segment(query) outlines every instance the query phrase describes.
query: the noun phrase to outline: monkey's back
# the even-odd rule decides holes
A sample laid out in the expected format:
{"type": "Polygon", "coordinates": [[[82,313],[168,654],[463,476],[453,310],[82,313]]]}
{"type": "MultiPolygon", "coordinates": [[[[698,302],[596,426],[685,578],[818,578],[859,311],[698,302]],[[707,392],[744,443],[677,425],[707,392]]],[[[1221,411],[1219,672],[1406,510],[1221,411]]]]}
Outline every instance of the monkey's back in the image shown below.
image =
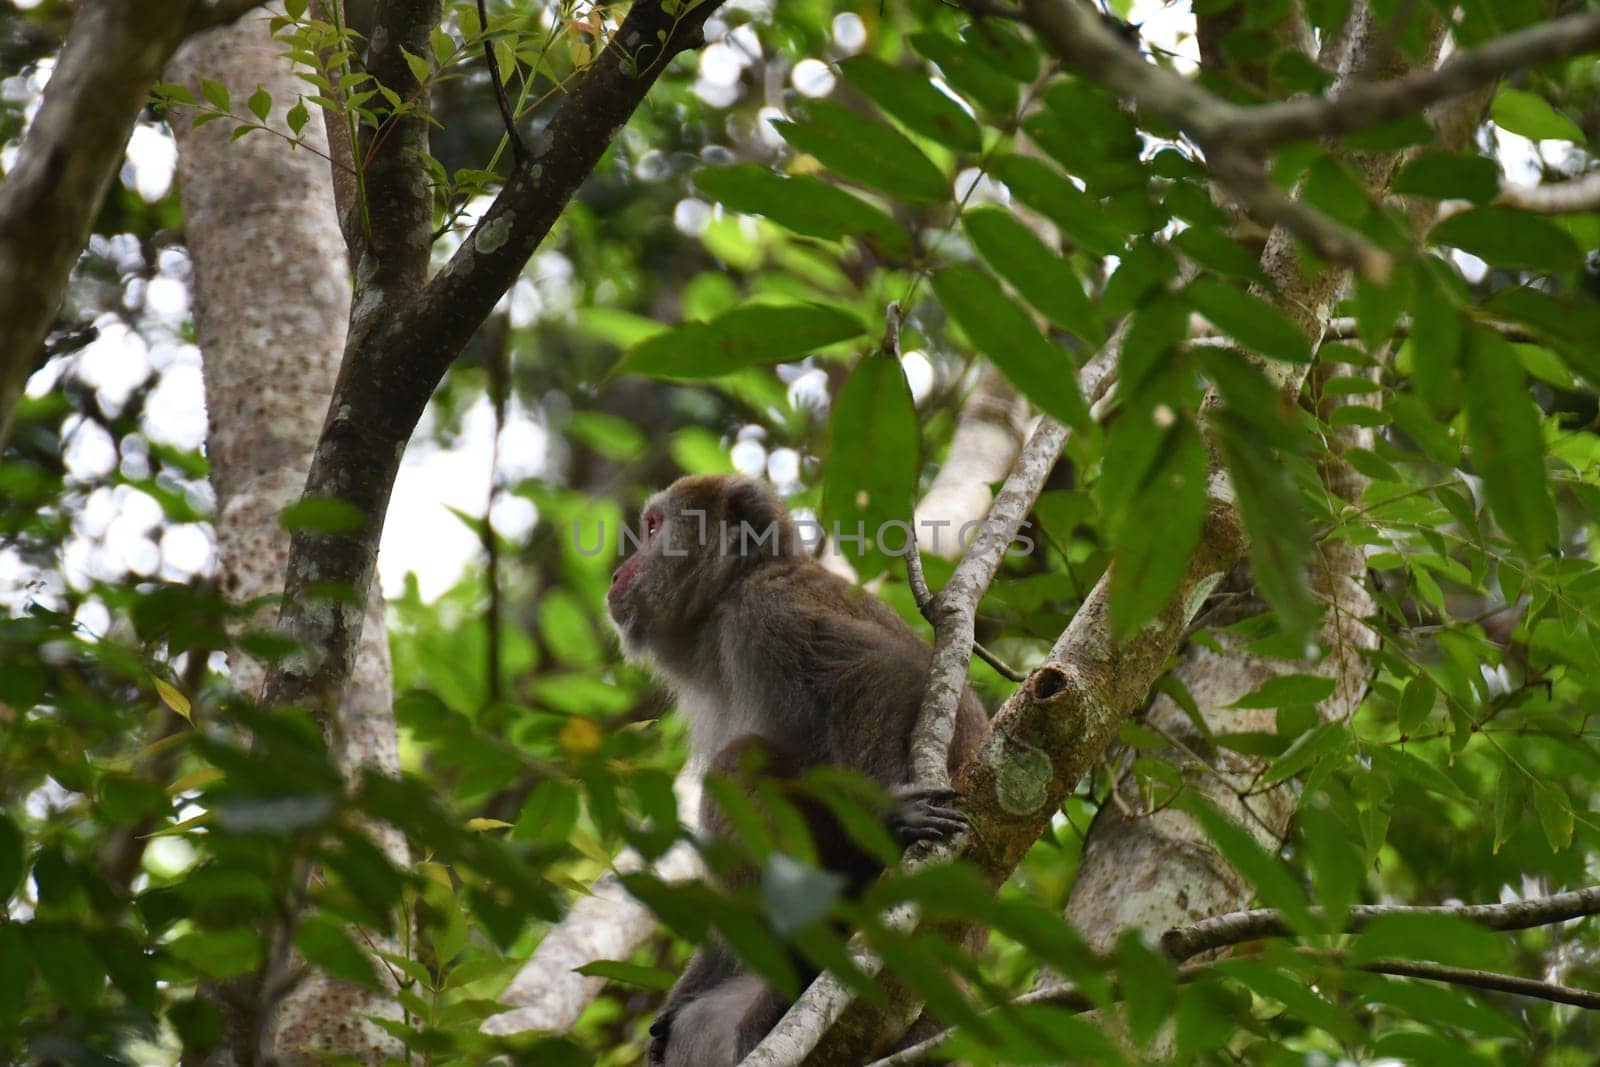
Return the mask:
{"type": "MultiPolygon", "coordinates": [[[[789,753],[800,766],[829,762],[856,769],[889,786],[909,781],[909,740],[917,719],[933,651],[897,614],[880,600],[806,557],[783,557],[764,561],[740,581],[717,620],[720,666],[737,702],[749,705],[731,717],[789,753]]],[[[958,707],[949,765],[953,773],[975,754],[987,721],[978,698],[966,688],[958,707]]]]}

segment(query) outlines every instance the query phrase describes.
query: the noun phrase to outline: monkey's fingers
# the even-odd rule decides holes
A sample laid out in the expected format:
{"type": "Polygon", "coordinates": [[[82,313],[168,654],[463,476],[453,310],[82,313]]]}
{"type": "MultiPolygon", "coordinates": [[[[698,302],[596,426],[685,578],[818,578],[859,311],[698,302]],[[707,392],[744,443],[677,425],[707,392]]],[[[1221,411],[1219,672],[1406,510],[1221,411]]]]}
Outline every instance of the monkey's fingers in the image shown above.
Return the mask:
{"type": "Polygon", "coordinates": [[[895,786],[891,791],[895,798],[903,802],[932,801],[947,801],[959,798],[961,794],[952,788],[946,787],[928,787],[909,785],[895,786]]]}

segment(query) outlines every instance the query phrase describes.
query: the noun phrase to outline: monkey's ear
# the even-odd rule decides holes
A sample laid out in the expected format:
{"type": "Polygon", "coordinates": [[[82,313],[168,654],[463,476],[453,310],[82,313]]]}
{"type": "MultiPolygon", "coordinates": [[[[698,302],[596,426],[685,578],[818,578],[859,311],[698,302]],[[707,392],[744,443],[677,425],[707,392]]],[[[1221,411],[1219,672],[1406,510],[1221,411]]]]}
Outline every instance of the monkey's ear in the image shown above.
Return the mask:
{"type": "Polygon", "coordinates": [[[730,527],[748,526],[752,530],[759,533],[780,522],[783,516],[783,506],[765,486],[755,480],[740,478],[729,483],[725,501],[725,517],[730,527]]]}

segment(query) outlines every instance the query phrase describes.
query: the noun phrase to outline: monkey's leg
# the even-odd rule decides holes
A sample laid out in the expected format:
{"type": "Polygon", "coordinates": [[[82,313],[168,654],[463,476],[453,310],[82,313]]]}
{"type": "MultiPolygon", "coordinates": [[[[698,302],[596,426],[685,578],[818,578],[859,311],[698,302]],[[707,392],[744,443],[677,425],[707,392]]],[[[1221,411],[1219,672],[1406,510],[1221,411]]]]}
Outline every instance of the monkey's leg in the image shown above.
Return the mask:
{"type": "Polygon", "coordinates": [[[670,1062],[667,1055],[674,1024],[686,1009],[709,990],[722,984],[735,975],[739,966],[738,958],[719,940],[714,940],[696,950],[682,974],[671,990],[650,1027],[651,1040],[646,1060],[652,1066],[670,1062]]]}

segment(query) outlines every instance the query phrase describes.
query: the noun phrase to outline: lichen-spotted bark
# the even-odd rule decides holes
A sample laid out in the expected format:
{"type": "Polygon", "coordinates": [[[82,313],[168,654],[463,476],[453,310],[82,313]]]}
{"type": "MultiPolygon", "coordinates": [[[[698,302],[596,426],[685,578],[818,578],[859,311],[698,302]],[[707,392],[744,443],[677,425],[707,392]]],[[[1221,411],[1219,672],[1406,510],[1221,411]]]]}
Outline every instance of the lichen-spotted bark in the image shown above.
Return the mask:
{"type": "MultiPolygon", "coordinates": [[[[330,172],[320,118],[314,117],[304,131],[310,150],[295,150],[282,138],[258,132],[231,143],[231,123],[218,120],[194,129],[183,114],[174,118],[187,240],[195,268],[197,336],[202,350],[209,426],[207,445],[219,509],[215,520],[222,589],[236,603],[276,594],[283,588],[289,545],[278,514],[301,494],[345,341],[350,299],[345,257],[334,212],[330,172]]],[[[274,1044],[282,1063],[310,1065],[330,1053],[373,1064],[404,1049],[363,1016],[400,1014],[390,997],[312,973],[286,996],[275,1019],[274,1044]]],[[[382,597],[375,588],[368,595],[365,627],[351,680],[336,715],[335,758],[349,779],[368,767],[396,773],[399,765],[382,597]]],[[[265,13],[196,37],[175,55],[168,77],[193,84],[202,76],[228,84],[236,101],[262,85],[274,98],[270,122],[279,130],[301,87],[269,33],[265,13]]],[[[261,664],[237,652],[229,658],[233,683],[242,693],[258,693],[264,673],[261,664]]],[[[405,840],[388,827],[371,828],[390,860],[407,864],[405,840]]],[[[271,626],[269,611],[251,625],[271,626]]]]}

